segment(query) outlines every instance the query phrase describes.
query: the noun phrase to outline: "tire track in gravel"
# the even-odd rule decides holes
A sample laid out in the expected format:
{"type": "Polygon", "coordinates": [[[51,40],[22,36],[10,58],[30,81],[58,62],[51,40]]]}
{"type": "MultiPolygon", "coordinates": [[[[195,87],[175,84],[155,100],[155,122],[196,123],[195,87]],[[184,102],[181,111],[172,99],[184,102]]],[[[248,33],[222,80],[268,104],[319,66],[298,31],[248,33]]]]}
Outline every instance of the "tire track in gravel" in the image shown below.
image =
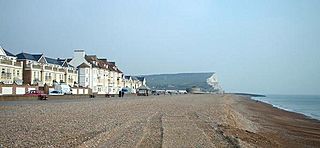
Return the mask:
{"type": "Polygon", "coordinates": [[[147,147],[160,148],[162,147],[163,139],[163,131],[162,118],[163,114],[161,113],[155,113],[155,114],[148,118],[147,123],[144,129],[144,133],[140,141],[136,146],[137,147],[147,147]]]}
{"type": "Polygon", "coordinates": [[[210,138],[210,140],[214,146],[215,147],[240,147],[237,140],[235,138],[227,136],[224,133],[219,127],[218,125],[213,123],[202,120],[197,112],[191,112],[189,113],[188,114],[188,118],[195,123],[196,126],[203,131],[204,135],[206,135],[209,140],[210,138]]]}
{"type": "Polygon", "coordinates": [[[145,123],[146,122],[142,119],[134,119],[136,120],[132,120],[125,123],[120,126],[118,126],[109,131],[102,132],[97,135],[91,139],[82,143],[82,144],[77,147],[86,147],[84,148],[93,147],[130,147],[134,146],[138,139],[137,140],[139,134],[142,134],[143,127],[145,123]]]}

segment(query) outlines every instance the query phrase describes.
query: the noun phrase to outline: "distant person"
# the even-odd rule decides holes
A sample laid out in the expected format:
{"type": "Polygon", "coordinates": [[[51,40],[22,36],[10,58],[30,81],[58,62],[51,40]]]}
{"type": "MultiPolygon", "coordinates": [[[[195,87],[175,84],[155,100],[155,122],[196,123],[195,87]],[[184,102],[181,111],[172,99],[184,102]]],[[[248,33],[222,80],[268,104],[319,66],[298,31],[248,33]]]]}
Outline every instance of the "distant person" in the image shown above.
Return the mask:
{"type": "Polygon", "coordinates": [[[124,94],[125,94],[123,90],[121,93],[122,98],[123,96],[124,98],[124,94]]]}
{"type": "Polygon", "coordinates": [[[119,93],[118,97],[122,97],[122,91],[119,91],[119,93]]]}

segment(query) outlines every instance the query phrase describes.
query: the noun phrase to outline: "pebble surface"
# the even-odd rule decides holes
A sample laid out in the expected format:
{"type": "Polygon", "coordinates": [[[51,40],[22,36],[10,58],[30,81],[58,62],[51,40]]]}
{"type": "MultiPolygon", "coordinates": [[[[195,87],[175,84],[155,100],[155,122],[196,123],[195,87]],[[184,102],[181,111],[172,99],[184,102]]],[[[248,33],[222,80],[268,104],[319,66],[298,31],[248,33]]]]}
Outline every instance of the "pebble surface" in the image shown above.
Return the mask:
{"type": "Polygon", "coordinates": [[[257,133],[259,125],[249,120],[240,112],[241,108],[234,106],[237,96],[227,95],[177,95],[175,96],[126,97],[124,98],[106,98],[62,100],[33,101],[24,101],[0,102],[0,145],[3,147],[238,147],[243,146],[245,147],[258,146],[262,139],[263,144],[269,145],[273,143],[266,138],[254,139],[254,141],[258,140],[258,145],[241,137],[241,135],[255,137],[259,137],[257,133]],[[231,133],[227,131],[235,131],[237,134],[231,133]]]}

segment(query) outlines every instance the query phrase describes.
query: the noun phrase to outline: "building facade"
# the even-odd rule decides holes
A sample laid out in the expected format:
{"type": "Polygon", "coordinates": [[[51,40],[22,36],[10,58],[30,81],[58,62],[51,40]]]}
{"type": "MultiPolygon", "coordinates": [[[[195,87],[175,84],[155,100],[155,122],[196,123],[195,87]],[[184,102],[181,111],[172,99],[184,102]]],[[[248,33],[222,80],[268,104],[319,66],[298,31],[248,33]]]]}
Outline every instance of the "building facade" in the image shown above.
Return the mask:
{"type": "Polygon", "coordinates": [[[132,93],[137,93],[137,88],[141,87],[142,86],[146,86],[146,79],[143,77],[129,76],[125,76],[124,85],[125,88],[132,93]]]}
{"type": "Polygon", "coordinates": [[[67,65],[59,59],[55,59],[47,57],[42,54],[38,54],[20,53],[21,54],[17,54],[17,60],[23,62],[23,81],[25,84],[36,85],[41,85],[39,86],[46,84],[52,87],[53,83],[65,83],[73,87],[73,86],[77,85],[78,81],[78,74],[77,69],[69,65],[67,65]]]}
{"type": "Polygon", "coordinates": [[[114,62],[110,62],[103,58],[99,58],[95,55],[86,55],[85,51],[83,50],[74,50],[74,53],[73,58],[67,63],[75,67],[77,67],[79,72],[79,85],[83,87],[87,87],[91,88],[93,93],[102,94],[116,94],[122,89],[124,84],[123,75],[122,71],[120,71],[117,67],[114,62]]]}
{"type": "Polygon", "coordinates": [[[6,84],[11,84],[15,83],[18,84],[22,84],[23,69],[23,65],[22,62],[17,61],[17,57],[15,55],[4,49],[0,46],[0,67],[1,73],[0,82],[6,84]]]}

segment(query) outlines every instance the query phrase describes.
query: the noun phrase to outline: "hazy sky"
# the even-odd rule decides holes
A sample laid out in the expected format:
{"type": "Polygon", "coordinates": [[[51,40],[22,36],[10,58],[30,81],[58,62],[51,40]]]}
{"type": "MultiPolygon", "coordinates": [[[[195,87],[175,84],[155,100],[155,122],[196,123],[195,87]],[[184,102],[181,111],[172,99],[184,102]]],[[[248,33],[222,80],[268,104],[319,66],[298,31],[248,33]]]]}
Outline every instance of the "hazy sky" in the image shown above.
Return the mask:
{"type": "Polygon", "coordinates": [[[205,1],[197,0],[117,0],[110,1],[104,0],[6,0],[0,0],[0,45],[14,53],[18,53],[22,51],[33,53],[43,53],[51,57],[71,57],[74,49],[85,49],[87,53],[94,54],[116,61],[117,65],[127,74],[179,73],[184,72],[204,72],[213,71],[218,74],[222,87],[228,91],[264,93],[271,94],[320,94],[320,0],[222,0],[218,1],[212,0],[205,1]]]}

